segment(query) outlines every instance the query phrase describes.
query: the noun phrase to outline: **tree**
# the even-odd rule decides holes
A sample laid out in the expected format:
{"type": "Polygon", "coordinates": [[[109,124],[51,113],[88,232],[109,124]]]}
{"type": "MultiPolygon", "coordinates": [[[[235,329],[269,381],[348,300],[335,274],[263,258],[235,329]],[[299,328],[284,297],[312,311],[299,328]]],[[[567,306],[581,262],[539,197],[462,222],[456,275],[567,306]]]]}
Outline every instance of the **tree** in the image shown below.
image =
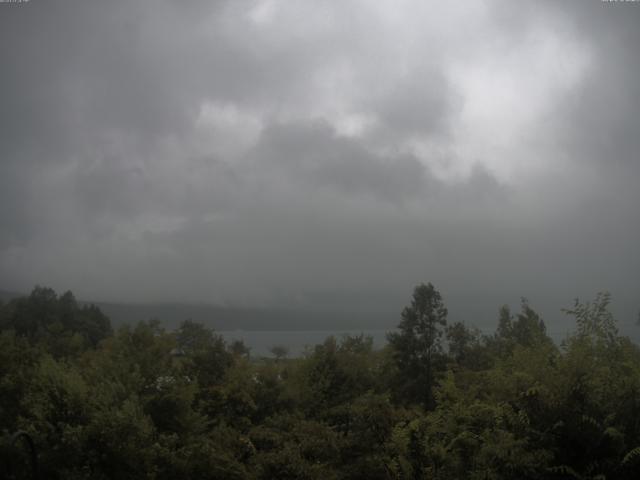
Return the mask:
{"type": "Polygon", "coordinates": [[[188,360],[186,370],[190,376],[197,378],[200,386],[207,387],[221,382],[226,371],[233,364],[233,355],[227,350],[227,346],[222,336],[215,334],[213,330],[200,323],[189,320],[184,320],[176,331],[177,344],[188,360]]]}
{"type": "Polygon", "coordinates": [[[511,315],[511,311],[508,305],[505,304],[500,308],[499,313],[499,323],[497,329],[496,336],[500,339],[511,339],[513,332],[513,316],[511,315]]]}
{"type": "Polygon", "coordinates": [[[460,321],[446,327],[446,335],[449,357],[460,367],[475,371],[488,368],[492,362],[491,353],[487,346],[487,338],[482,336],[480,331],[476,328],[467,326],[460,321]]]}
{"type": "Polygon", "coordinates": [[[286,346],[280,345],[274,345],[269,350],[271,354],[275,357],[276,361],[279,361],[286,358],[289,354],[289,350],[286,346]]]}
{"type": "Polygon", "coordinates": [[[441,294],[429,283],[416,286],[412,298],[411,305],[404,308],[401,315],[402,319],[398,326],[399,332],[388,333],[388,340],[393,353],[393,358],[399,371],[402,393],[410,399],[420,402],[427,408],[432,408],[434,404],[433,392],[436,364],[442,355],[441,339],[446,322],[448,312],[443,303],[441,294]]]}
{"type": "Polygon", "coordinates": [[[229,352],[235,357],[241,357],[250,358],[250,352],[251,348],[246,345],[242,339],[237,339],[230,342],[228,348],[229,352]]]}
{"type": "Polygon", "coordinates": [[[476,338],[473,332],[462,322],[457,322],[446,328],[446,336],[448,344],[448,348],[449,354],[456,363],[463,363],[470,345],[476,338]]]}
{"type": "Polygon", "coordinates": [[[578,330],[578,337],[587,338],[591,338],[603,343],[611,345],[616,343],[618,332],[616,322],[609,308],[611,297],[610,292],[599,292],[593,302],[581,303],[576,297],[573,309],[562,309],[566,314],[575,316],[578,330]]]}
{"type": "Polygon", "coordinates": [[[48,351],[57,358],[75,356],[89,348],[96,348],[99,342],[110,336],[112,332],[110,321],[96,305],[88,305],[80,306],[70,290],[59,297],[53,289],[36,286],[28,297],[12,299],[0,313],[0,330],[11,329],[19,336],[27,338],[32,344],[42,343],[47,345],[48,351]]]}
{"type": "Polygon", "coordinates": [[[516,320],[512,324],[512,336],[514,341],[518,344],[527,347],[535,346],[552,342],[546,333],[546,327],[544,322],[541,318],[530,306],[526,298],[521,298],[521,311],[517,316],[516,320]]]}

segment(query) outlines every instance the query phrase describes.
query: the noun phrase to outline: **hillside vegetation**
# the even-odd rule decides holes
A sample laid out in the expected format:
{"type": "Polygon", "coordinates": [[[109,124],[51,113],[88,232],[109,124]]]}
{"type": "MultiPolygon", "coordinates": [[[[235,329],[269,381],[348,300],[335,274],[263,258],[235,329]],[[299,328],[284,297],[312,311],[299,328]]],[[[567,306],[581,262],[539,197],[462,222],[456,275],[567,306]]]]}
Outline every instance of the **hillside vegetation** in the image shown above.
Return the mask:
{"type": "Polygon", "coordinates": [[[577,301],[565,312],[575,318],[575,332],[558,346],[547,335],[544,322],[524,299],[518,313],[502,306],[497,317],[495,334],[487,336],[462,323],[448,324],[446,304],[432,284],[418,284],[385,348],[376,350],[367,336],[330,337],[300,358],[287,358],[286,348],[273,348],[274,358],[253,358],[242,342],[226,343],[221,336],[199,323],[184,321],[175,331],[167,331],[152,320],[112,330],[110,320],[95,306],[80,306],[70,292],[59,296],[51,289],[36,287],[30,295],[0,304],[0,477],[23,474],[20,443],[11,445],[10,434],[26,431],[36,444],[41,478],[78,479],[533,479],[635,479],[640,471],[640,347],[618,333],[606,292],[587,304],[577,301]]]}

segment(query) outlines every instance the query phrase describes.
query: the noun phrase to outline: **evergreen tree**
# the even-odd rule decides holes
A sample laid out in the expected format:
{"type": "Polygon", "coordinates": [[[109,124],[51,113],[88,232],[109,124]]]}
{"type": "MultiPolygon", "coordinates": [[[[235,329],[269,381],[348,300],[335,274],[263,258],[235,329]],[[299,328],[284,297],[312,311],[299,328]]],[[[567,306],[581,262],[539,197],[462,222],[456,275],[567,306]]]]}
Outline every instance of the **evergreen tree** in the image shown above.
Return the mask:
{"type": "Polygon", "coordinates": [[[399,373],[400,387],[405,398],[422,403],[427,408],[434,407],[433,389],[436,377],[437,364],[442,360],[442,351],[441,340],[446,322],[448,312],[443,303],[441,294],[429,283],[415,286],[411,304],[402,311],[402,319],[398,326],[399,332],[389,333],[388,338],[399,373]]]}

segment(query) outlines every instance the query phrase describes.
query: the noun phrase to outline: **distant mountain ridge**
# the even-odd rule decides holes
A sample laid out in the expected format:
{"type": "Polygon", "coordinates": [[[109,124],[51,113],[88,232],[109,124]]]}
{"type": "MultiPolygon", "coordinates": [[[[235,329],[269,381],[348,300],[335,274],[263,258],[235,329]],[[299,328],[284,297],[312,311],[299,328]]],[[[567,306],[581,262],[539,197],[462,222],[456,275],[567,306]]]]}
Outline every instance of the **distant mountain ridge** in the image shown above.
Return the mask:
{"type": "Polygon", "coordinates": [[[2,290],[0,290],[0,301],[6,302],[12,299],[21,297],[26,295],[27,294],[17,292],[2,290]]]}
{"type": "MultiPolygon", "coordinates": [[[[371,312],[322,309],[320,312],[302,308],[291,309],[283,308],[248,308],[221,306],[202,303],[198,304],[180,303],[124,303],[77,300],[80,304],[95,304],[109,317],[113,325],[133,324],[151,319],[158,319],[167,328],[172,329],[176,327],[184,320],[189,319],[200,323],[219,331],[248,330],[252,331],[331,330],[385,329],[394,327],[398,317],[391,312],[371,312]]],[[[0,290],[0,299],[5,302],[29,294],[0,290]]]]}
{"type": "MultiPolygon", "coordinates": [[[[174,329],[184,320],[190,319],[218,331],[345,331],[391,330],[397,326],[400,316],[401,307],[367,308],[358,309],[338,306],[322,307],[241,307],[199,303],[163,302],[131,303],[77,300],[82,304],[93,304],[99,307],[110,319],[114,327],[154,319],[159,319],[165,328],[174,329]]],[[[447,322],[463,321],[478,328],[485,334],[493,334],[497,324],[497,316],[490,315],[492,308],[486,305],[484,300],[476,298],[466,303],[453,301],[447,322]],[[490,313],[483,316],[476,314],[477,310],[490,313]]],[[[559,343],[575,327],[572,320],[557,308],[543,315],[549,335],[559,343]]],[[[628,335],[636,341],[640,341],[640,330],[637,325],[637,311],[633,305],[623,305],[616,316],[621,333],[628,335]]],[[[0,301],[4,302],[29,294],[0,289],[0,301]]]]}
{"type": "Polygon", "coordinates": [[[321,311],[313,311],[301,309],[257,308],[240,308],[201,304],[162,303],[152,304],[123,304],[99,302],[95,304],[117,325],[157,318],[168,328],[175,328],[182,321],[188,319],[202,323],[219,331],[244,330],[339,330],[393,328],[396,316],[382,314],[377,312],[321,311]]]}

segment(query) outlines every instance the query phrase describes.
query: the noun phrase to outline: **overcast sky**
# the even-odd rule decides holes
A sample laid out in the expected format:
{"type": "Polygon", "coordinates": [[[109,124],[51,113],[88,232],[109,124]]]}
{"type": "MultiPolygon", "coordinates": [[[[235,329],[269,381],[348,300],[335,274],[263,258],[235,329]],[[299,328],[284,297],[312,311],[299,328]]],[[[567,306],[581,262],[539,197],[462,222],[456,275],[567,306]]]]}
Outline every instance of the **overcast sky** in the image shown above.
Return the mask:
{"type": "Polygon", "coordinates": [[[289,0],[169,1],[33,1],[0,6],[0,290],[29,291],[35,283],[71,290],[80,298],[142,302],[155,300],[314,308],[401,308],[418,282],[433,281],[453,310],[457,301],[493,315],[503,302],[515,303],[522,294],[543,311],[569,305],[574,297],[591,298],[598,290],[609,290],[630,316],[640,305],[640,3],[393,0],[359,1],[289,0]]]}

